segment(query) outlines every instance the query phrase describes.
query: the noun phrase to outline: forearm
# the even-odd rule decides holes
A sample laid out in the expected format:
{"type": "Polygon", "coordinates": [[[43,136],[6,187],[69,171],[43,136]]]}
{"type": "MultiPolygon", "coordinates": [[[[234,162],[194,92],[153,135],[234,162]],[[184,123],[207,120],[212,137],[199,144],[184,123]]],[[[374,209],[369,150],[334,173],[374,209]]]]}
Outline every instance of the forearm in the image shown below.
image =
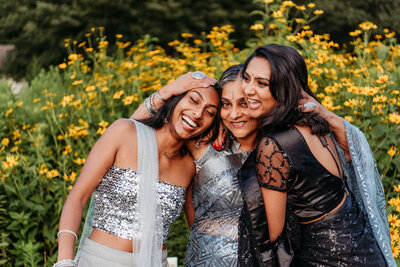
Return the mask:
{"type": "Polygon", "coordinates": [[[328,122],[336,140],[338,144],[344,151],[346,158],[347,161],[351,161],[351,158],[347,140],[346,132],[346,128],[342,118],[331,112],[327,112],[324,117],[327,121],[328,122]]]}
{"type": "MultiPolygon", "coordinates": [[[[73,196],[69,196],[67,200],[64,205],[60,219],[59,230],[69,230],[77,234],[78,234],[79,229],[81,221],[83,208],[85,206],[78,200],[73,198],[73,196]]],[[[75,236],[70,233],[64,232],[59,234],[58,241],[58,261],[65,259],[74,259],[74,251],[76,240],[75,236]]]]}

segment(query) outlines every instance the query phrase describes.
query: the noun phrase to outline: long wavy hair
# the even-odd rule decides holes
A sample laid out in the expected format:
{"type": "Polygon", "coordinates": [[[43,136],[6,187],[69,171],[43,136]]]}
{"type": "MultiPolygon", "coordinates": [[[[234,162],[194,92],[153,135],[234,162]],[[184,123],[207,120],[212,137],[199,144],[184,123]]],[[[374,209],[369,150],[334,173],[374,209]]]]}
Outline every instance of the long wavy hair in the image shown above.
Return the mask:
{"type": "Polygon", "coordinates": [[[287,46],[275,44],[268,44],[270,45],[261,46],[257,48],[244,64],[243,74],[252,58],[259,57],[268,60],[271,70],[271,75],[269,83],[269,89],[273,98],[278,102],[272,110],[260,117],[260,128],[265,133],[296,125],[305,125],[310,126],[313,134],[321,135],[325,135],[330,132],[329,123],[315,112],[302,112],[299,106],[299,101],[302,97],[301,94],[303,90],[310,95],[315,98],[308,85],[308,74],[306,64],[303,58],[297,50],[287,46]]]}
{"type": "MultiPolygon", "coordinates": [[[[159,129],[167,123],[171,121],[174,111],[177,105],[180,101],[187,93],[187,92],[180,95],[172,97],[166,101],[162,107],[157,112],[157,113],[149,118],[141,120],[139,121],[146,125],[151,127],[155,129],[159,129]]],[[[208,144],[214,141],[218,136],[218,132],[220,120],[221,96],[221,88],[218,83],[210,86],[218,93],[219,102],[217,112],[212,123],[210,127],[209,127],[202,133],[197,136],[193,137],[192,139],[196,140],[204,136],[208,136],[211,133],[210,137],[206,140],[204,142],[208,144]]],[[[186,150],[184,148],[185,152],[186,154],[186,150]]]]}

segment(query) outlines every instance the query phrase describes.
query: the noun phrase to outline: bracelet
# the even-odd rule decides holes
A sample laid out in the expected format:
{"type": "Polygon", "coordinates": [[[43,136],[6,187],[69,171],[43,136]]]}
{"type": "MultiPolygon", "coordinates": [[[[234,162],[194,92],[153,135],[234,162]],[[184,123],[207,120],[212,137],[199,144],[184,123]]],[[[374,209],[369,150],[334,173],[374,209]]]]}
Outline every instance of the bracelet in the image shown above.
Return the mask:
{"type": "Polygon", "coordinates": [[[75,267],[77,266],[74,260],[68,259],[63,260],[59,261],[52,266],[53,267],[62,267],[71,266],[75,267]]]}
{"type": "Polygon", "coordinates": [[[154,95],[157,93],[153,93],[150,97],[150,101],[151,111],[153,114],[156,114],[158,110],[156,108],[153,101],[154,97],[154,95]]]}
{"type": "Polygon", "coordinates": [[[159,91],[157,91],[156,94],[161,101],[166,102],[166,100],[164,98],[163,99],[159,93],[159,91]]]}
{"type": "Polygon", "coordinates": [[[156,110],[155,112],[151,105],[150,98],[152,97],[149,97],[145,99],[144,103],[144,107],[146,111],[150,116],[154,116],[156,112],[156,110]]]}
{"type": "Polygon", "coordinates": [[[75,236],[77,242],[78,238],[77,234],[70,230],[60,230],[57,234],[57,238],[58,238],[60,234],[66,232],[64,233],[69,233],[75,236]]]}

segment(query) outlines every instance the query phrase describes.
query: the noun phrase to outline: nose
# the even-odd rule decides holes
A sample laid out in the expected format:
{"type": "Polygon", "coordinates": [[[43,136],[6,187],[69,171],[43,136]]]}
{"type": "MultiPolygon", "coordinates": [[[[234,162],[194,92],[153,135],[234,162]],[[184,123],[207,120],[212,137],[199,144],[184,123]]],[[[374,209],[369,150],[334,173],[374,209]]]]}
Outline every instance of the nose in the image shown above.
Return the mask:
{"type": "Polygon", "coordinates": [[[242,114],[239,108],[235,105],[233,105],[229,113],[230,118],[234,120],[239,118],[242,114]]]}
{"type": "Polygon", "coordinates": [[[247,98],[248,97],[253,96],[255,92],[254,87],[252,83],[253,82],[244,83],[243,81],[242,86],[242,88],[247,98]]]}
{"type": "Polygon", "coordinates": [[[193,117],[196,119],[200,120],[202,116],[202,112],[203,113],[201,109],[194,109],[193,112],[193,117]]]}

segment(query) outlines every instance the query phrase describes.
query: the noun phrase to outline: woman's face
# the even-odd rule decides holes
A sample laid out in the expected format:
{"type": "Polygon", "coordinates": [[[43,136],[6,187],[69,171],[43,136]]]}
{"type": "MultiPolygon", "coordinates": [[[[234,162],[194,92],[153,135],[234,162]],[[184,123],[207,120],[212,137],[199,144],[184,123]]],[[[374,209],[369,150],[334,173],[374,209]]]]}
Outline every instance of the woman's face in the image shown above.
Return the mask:
{"type": "Polygon", "coordinates": [[[179,102],[176,107],[172,116],[170,126],[178,137],[182,139],[190,139],[199,135],[210,127],[217,113],[219,102],[218,92],[212,87],[208,87],[206,88],[196,88],[189,91],[179,102]]]}
{"type": "Polygon", "coordinates": [[[237,81],[226,83],[222,89],[222,100],[221,98],[222,105],[220,113],[224,126],[235,136],[236,140],[240,142],[242,140],[250,137],[254,137],[257,135],[258,123],[256,119],[251,118],[249,114],[250,110],[246,102],[246,97],[242,89],[242,79],[238,77],[237,81]]]}
{"type": "Polygon", "coordinates": [[[247,99],[249,110],[250,108],[250,116],[253,118],[258,118],[263,115],[266,114],[274,108],[277,103],[276,99],[273,98],[270,91],[269,85],[271,73],[270,63],[265,58],[259,57],[254,57],[249,63],[244,73],[243,81],[242,86],[247,99]]]}

